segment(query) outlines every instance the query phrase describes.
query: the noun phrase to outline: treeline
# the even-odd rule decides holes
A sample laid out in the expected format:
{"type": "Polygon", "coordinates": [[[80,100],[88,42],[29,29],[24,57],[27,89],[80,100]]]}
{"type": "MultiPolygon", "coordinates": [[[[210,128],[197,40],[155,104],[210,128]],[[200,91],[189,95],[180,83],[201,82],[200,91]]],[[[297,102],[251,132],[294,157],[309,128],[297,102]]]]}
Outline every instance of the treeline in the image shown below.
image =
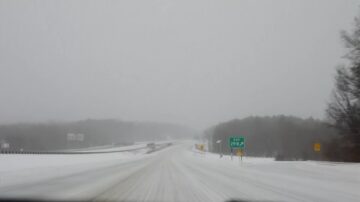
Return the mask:
{"type": "Polygon", "coordinates": [[[241,120],[237,119],[222,123],[219,124],[209,129],[205,133],[205,137],[208,139],[210,151],[219,153],[221,148],[223,153],[230,154],[229,139],[232,136],[241,136],[245,137],[245,155],[250,156],[275,157],[279,160],[296,160],[319,159],[327,160],[330,158],[328,153],[332,148],[330,147],[332,140],[338,137],[337,132],[322,122],[311,118],[307,119],[303,119],[290,116],[284,116],[263,117],[249,117],[241,120]],[[321,143],[321,152],[315,152],[313,148],[315,143],[321,143]],[[221,143],[216,143],[218,140],[222,140],[221,143]]]}
{"type": "Polygon", "coordinates": [[[138,141],[148,141],[165,140],[169,138],[174,139],[194,137],[195,133],[194,131],[183,126],[173,124],[163,123],[135,122],[126,122],[115,120],[86,120],[82,121],[65,123],[51,123],[29,124],[20,124],[0,125],[0,142],[4,147],[4,144],[8,144],[12,150],[25,150],[48,151],[89,147],[99,146],[113,144],[122,145],[131,144],[138,141]],[[77,137],[80,133],[83,138],[78,140],[70,137],[77,137]]]}

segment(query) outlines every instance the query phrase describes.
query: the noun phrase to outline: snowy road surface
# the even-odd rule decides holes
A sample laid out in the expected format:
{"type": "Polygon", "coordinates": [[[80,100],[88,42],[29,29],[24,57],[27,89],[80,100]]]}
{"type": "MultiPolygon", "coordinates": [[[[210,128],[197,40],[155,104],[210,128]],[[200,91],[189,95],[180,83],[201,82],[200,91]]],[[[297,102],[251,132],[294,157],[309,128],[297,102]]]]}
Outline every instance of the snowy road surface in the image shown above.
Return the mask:
{"type": "MultiPolygon", "coordinates": [[[[233,162],[226,157],[221,159],[215,154],[202,154],[193,152],[188,144],[179,144],[151,154],[141,154],[123,157],[119,156],[105,156],[103,161],[86,162],[80,166],[80,164],[68,165],[64,168],[57,164],[47,168],[53,175],[48,174],[45,168],[34,170],[32,175],[40,175],[44,173],[44,177],[39,180],[35,180],[23,174],[24,180],[10,183],[11,179],[5,176],[11,176],[11,171],[4,169],[0,171],[0,179],[7,179],[0,182],[0,197],[12,197],[44,199],[82,199],[98,201],[204,201],[224,201],[232,199],[263,201],[350,201],[360,201],[360,164],[348,164],[310,161],[304,162],[277,162],[270,159],[254,158],[247,158],[241,163],[235,158],[233,162]]],[[[20,176],[21,170],[16,170],[12,177],[20,176]]]]}

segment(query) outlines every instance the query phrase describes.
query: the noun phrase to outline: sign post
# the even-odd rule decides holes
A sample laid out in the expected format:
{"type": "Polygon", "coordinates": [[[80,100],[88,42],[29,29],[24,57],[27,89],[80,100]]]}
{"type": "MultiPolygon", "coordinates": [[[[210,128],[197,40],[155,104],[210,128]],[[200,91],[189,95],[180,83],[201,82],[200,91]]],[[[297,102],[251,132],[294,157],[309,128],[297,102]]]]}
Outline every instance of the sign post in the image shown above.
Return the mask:
{"type": "Polygon", "coordinates": [[[239,155],[239,161],[243,162],[242,161],[243,151],[242,149],[238,149],[236,154],[237,154],[238,157],[239,155]]]}
{"type": "Polygon", "coordinates": [[[219,150],[220,158],[222,158],[222,144],[221,146],[222,140],[218,139],[220,140],[217,140],[216,142],[219,146],[219,150]]]}
{"type": "Polygon", "coordinates": [[[236,153],[240,158],[242,162],[243,151],[245,147],[245,138],[241,136],[236,136],[238,137],[230,137],[229,141],[229,145],[231,150],[231,157],[233,154],[233,149],[238,149],[237,153],[236,153]]]}

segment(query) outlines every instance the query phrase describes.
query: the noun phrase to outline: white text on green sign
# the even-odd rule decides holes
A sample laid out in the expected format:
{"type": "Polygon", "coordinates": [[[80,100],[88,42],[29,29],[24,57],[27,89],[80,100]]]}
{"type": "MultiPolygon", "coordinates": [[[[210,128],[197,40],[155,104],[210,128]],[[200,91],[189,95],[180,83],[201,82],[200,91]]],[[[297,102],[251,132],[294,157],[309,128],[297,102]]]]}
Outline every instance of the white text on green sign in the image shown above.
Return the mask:
{"type": "Polygon", "coordinates": [[[230,148],[239,148],[243,149],[245,146],[245,138],[243,137],[230,137],[229,142],[230,148]]]}

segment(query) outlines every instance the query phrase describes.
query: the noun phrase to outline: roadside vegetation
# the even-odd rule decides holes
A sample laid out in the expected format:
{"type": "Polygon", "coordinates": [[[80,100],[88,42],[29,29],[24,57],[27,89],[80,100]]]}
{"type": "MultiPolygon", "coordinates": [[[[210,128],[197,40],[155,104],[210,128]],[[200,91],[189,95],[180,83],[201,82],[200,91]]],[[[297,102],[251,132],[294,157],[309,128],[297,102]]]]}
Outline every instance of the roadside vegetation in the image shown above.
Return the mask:
{"type": "Polygon", "coordinates": [[[336,161],[341,161],[360,162],[360,18],[356,17],[354,23],[354,28],[350,32],[342,31],[341,36],[347,51],[344,57],[347,61],[346,64],[340,65],[337,69],[335,79],[335,85],[330,102],[326,111],[327,116],[326,120],[303,119],[287,116],[261,117],[250,117],[239,120],[233,120],[219,124],[209,129],[204,133],[207,140],[208,138],[210,151],[219,152],[221,143],[224,153],[230,153],[228,146],[228,138],[231,136],[244,136],[246,139],[246,154],[253,156],[268,156],[275,157],[279,160],[316,159],[336,161]],[[316,143],[321,144],[321,152],[315,152],[313,148],[316,143]],[[217,140],[224,140],[220,143],[216,143],[217,140]]]}

